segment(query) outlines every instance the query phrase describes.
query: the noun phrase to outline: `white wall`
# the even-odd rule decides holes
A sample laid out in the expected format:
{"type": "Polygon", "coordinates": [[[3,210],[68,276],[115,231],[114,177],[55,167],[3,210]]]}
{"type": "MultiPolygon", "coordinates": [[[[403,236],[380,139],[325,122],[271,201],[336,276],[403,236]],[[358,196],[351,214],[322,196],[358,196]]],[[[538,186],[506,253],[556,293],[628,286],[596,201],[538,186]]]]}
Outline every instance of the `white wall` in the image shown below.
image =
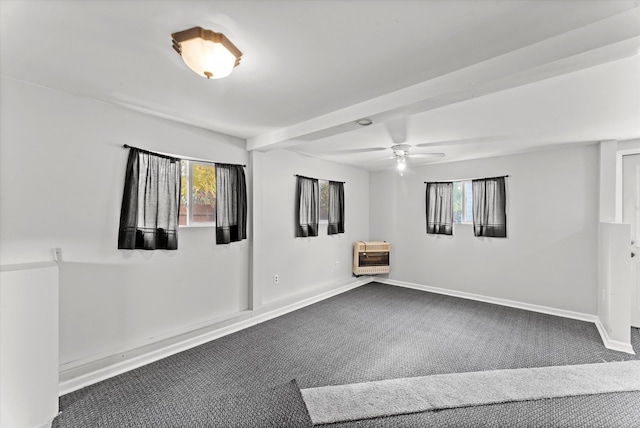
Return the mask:
{"type": "Polygon", "coordinates": [[[3,265],[53,260],[51,249],[62,247],[64,261],[60,267],[60,362],[63,369],[150,343],[161,337],[186,331],[228,314],[234,314],[248,307],[249,243],[245,241],[216,247],[214,229],[180,229],[179,251],[133,251],[117,250],[118,227],[127,152],[121,145],[126,144],[151,150],[232,163],[247,163],[248,157],[243,140],[152,117],[63,93],[1,78],[0,174],[0,257],[3,265]]]}
{"type": "Polygon", "coordinates": [[[371,175],[370,191],[371,213],[371,239],[389,240],[392,246],[390,279],[405,282],[588,314],[596,315],[598,218],[598,149],[593,145],[470,161],[414,167],[401,178],[395,171],[376,172],[371,175]],[[507,202],[508,238],[476,238],[470,225],[455,225],[453,237],[426,235],[425,214],[425,181],[439,181],[499,176],[507,174],[507,202]]]}
{"type": "Polygon", "coordinates": [[[618,214],[616,211],[616,178],[617,174],[616,169],[617,141],[613,140],[599,142],[599,220],[602,222],[615,222],[618,214]]]}
{"type": "Polygon", "coordinates": [[[634,353],[630,341],[630,325],[632,325],[632,297],[637,296],[637,282],[632,270],[633,263],[629,255],[631,250],[630,243],[632,241],[630,224],[622,224],[623,212],[623,155],[640,152],[640,139],[620,142],[614,140],[600,142],[600,208],[598,278],[598,288],[597,292],[599,328],[606,346],[613,349],[634,353]]]}
{"type": "Polygon", "coordinates": [[[261,195],[255,205],[260,208],[254,214],[256,218],[255,243],[262,257],[257,263],[254,273],[254,286],[260,289],[262,304],[269,306],[282,302],[294,300],[353,281],[351,268],[352,260],[352,245],[354,241],[368,239],[369,229],[369,173],[358,169],[301,155],[288,151],[278,150],[264,153],[255,153],[254,181],[261,183],[254,186],[257,192],[261,187],[261,195]],[[328,236],[326,224],[320,224],[319,237],[295,238],[295,200],[296,174],[317,178],[345,182],[345,233],[328,236]],[[281,282],[274,286],[272,277],[277,273],[281,282]]]}
{"type": "Polygon", "coordinates": [[[598,287],[598,317],[605,331],[603,337],[606,346],[615,349],[633,353],[633,349],[630,344],[631,294],[632,278],[629,239],[632,231],[629,224],[602,222],[599,226],[599,249],[598,272],[599,276],[598,287]]]}
{"type": "Polygon", "coordinates": [[[27,428],[40,427],[51,421],[58,413],[58,266],[53,262],[0,266],[0,358],[0,428],[27,428]]]}
{"type": "Polygon", "coordinates": [[[63,248],[63,261],[60,265],[60,355],[61,381],[66,382],[152,350],[160,341],[235,318],[241,320],[265,310],[274,309],[355,283],[351,273],[351,247],[354,240],[369,239],[369,172],[284,151],[253,154],[251,161],[243,140],[138,113],[85,98],[2,78],[0,153],[0,257],[3,265],[53,260],[53,248],[63,248]],[[117,235],[127,153],[123,144],[174,154],[225,162],[247,164],[250,222],[248,240],[223,246],[216,246],[213,228],[180,228],[179,251],[117,251],[117,235]],[[294,238],[295,177],[294,173],[345,182],[346,233],[329,237],[323,224],[318,238],[294,238]],[[281,275],[280,285],[273,285],[273,274],[281,275]]]}

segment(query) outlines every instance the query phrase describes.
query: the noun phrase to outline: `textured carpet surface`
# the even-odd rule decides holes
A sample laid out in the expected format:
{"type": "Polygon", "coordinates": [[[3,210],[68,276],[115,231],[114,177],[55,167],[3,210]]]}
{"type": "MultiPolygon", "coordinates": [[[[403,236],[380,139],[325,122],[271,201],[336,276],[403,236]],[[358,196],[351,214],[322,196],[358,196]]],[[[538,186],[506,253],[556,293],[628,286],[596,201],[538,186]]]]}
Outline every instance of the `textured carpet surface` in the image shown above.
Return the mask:
{"type": "MultiPolygon", "coordinates": [[[[117,406],[103,406],[98,403],[72,406],[60,414],[53,426],[99,427],[104,428],[168,428],[172,427],[249,428],[255,427],[272,428],[303,428],[314,426],[296,382],[292,380],[287,384],[235,393],[199,395],[190,394],[179,397],[174,397],[170,400],[156,400],[151,396],[144,400],[121,403],[117,406]]],[[[101,398],[93,394],[88,394],[94,398],[101,398]]]]}
{"type": "MultiPolygon", "coordinates": [[[[240,393],[267,386],[284,384],[295,378],[301,388],[305,388],[439,374],[633,360],[639,356],[609,350],[604,347],[594,324],[404,288],[372,283],[266,322],[63,396],[60,401],[62,413],[106,413],[125,406],[142,408],[152,402],[172,408],[178,398],[240,393]]],[[[428,412],[410,415],[335,424],[335,428],[376,427],[467,426],[595,426],[637,427],[640,414],[640,393],[620,393],[537,401],[428,412]],[[543,416],[529,420],[540,412],[543,416]]],[[[54,426],[61,428],[75,427],[92,428],[92,425],[76,425],[70,418],[54,426]]],[[[634,328],[632,338],[636,353],[640,353],[640,332],[634,328]]]]}
{"type": "Polygon", "coordinates": [[[459,373],[410,378],[393,379],[373,382],[311,388],[301,391],[314,424],[325,424],[453,408],[571,396],[617,392],[640,391],[640,361],[619,362],[486,371],[467,373],[459,373]]]}

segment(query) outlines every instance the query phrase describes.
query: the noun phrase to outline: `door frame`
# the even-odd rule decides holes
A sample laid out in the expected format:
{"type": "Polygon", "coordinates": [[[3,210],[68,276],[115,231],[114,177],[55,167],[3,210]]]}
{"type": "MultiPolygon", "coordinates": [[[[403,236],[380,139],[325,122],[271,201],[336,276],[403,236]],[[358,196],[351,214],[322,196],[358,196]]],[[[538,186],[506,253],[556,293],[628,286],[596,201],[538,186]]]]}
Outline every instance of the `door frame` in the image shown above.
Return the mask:
{"type": "MultiPolygon", "coordinates": [[[[640,155],[640,148],[633,148],[629,149],[617,150],[616,155],[616,184],[615,209],[614,214],[616,223],[622,223],[623,217],[623,207],[624,203],[623,192],[623,157],[629,155],[640,155]]],[[[637,279],[632,286],[635,287],[639,287],[637,279]]],[[[635,327],[631,322],[631,319],[635,319],[632,314],[630,321],[630,326],[635,327]]],[[[640,293],[639,289],[636,293],[640,293]]],[[[632,304],[633,307],[636,306],[632,304]]]]}
{"type": "Polygon", "coordinates": [[[640,148],[630,148],[632,149],[616,150],[616,187],[615,204],[614,217],[616,223],[622,223],[623,215],[623,156],[640,154],[640,148]]]}

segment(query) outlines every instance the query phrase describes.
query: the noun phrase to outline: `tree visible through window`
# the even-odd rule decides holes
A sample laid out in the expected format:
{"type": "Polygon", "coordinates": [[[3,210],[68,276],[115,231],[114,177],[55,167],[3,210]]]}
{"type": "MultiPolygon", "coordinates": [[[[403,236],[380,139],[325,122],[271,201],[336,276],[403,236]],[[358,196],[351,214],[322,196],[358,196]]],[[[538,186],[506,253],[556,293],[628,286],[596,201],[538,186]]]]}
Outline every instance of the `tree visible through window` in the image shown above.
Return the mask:
{"type": "Polygon", "coordinates": [[[329,181],[323,180],[319,180],[319,200],[320,198],[319,205],[319,221],[328,221],[329,203],[329,181]]]}
{"type": "Polygon", "coordinates": [[[181,184],[180,199],[179,224],[183,226],[211,226],[215,225],[216,201],[215,202],[216,190],[216,182],[215,165],[185,160],[181,160],[181,184]]]}
{"type": "Polygon", "coordinates": [[[458,181],[453,183],[453,193],[452,197],[453,201],[453,224],[469,224],[473,223],[473,202],[472,181],[458,181]]]}

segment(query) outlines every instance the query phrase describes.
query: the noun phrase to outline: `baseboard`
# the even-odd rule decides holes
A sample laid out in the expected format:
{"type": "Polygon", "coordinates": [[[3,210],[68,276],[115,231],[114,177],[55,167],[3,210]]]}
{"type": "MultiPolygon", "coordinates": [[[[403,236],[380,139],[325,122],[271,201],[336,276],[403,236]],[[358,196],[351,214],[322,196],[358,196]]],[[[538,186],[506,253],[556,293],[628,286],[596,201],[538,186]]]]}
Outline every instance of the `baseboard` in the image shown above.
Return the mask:
{"type": "Polygon", "coordinates": [[[389,279],[379,281],[379,282],[409,288],[472,300],[520,309],[547,314],[567,318],[590,322],[595,322],[599,319],[594,315],[571,311],[549,307],[504,299],[447,289],[389,279]]]}
{"type": "Polygon", "coordinates": [[[285,298],[270,302],[264,304],[262,310],[266,313],[260,314],[257,318],[262,322],[285,314],[310,305],[340,294],[369,283],[376,279],[367,276],[363,276],[356,278],[351,278],[346,281],[342,281],[338,283],[330,283],[322,287],[322,286],[315,289],[313,294],[302,294],[285,298]],[[265,316],[269,318],[261,319],[265,316]],[[326,289],[326,291],[321,290],[326,289]]]}
{"type": "Polygon", "coordinates": [[[61,367],[59,389],[60,396],[148,364],[219,338],[253,326],[366,284],[372,281],[370,277],[352,278],[347,282],[327,291],[322,291],[310,296],[299,296],[297,300],[290,298],[278,300],[256,309],[243,311],[207,326],[156,342],[114,354],[102,356],[76,364],[72,364],[61,367]]]}
{"type": "Polygon", "coordinates": [[[606,348],[631,354],[635,354],[633,348],[630,344],[610,339],[605,329],[600,320],[596,315],[588,314],[521,302],[491,297],[464,292],[446,289],[419,284],[411,283],[390,279],[379,279],[377,281],[382,283],[425,291],[488,303],[511,307],[536,312],[594,323],[606,348]]]}
{"type": "Polygon", "coordinates": [[[635,353],[631,344],[614,340],[610,338],[606,329],[599,318],[594,322],[606,348],[635,355],[635,353]]]}
{"type": "Polygon", "coordinates": [[[264,306],[253,310],[243,311],[221,322],[161,341],[153,344],[87,361],[82,364],[64,368],[60,373],[59,396],[76,390],[153,362],[269,320],[329,298],[374,281],[390,285],[398,286],[505,306],[595,323],[606,347],[613,350],[634,354],[633,348],[628,344],[611,340],[597,317],[593,315],[479,295],[400,281],[379,277],[370,277],[366,276],[353,279],[332,289],[307,296],[295,296],[270,302],[264,306]]]}

